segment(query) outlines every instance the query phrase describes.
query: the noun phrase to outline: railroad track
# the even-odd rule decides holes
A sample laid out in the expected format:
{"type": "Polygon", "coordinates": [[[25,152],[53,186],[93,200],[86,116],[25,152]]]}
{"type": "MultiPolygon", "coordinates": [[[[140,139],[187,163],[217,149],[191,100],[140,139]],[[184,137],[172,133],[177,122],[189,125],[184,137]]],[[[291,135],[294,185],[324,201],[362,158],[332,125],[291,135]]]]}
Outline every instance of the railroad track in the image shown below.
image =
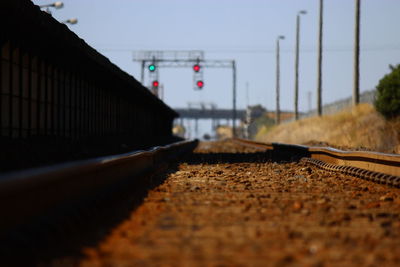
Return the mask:
{"type": "MultiPolygon", "coordinates": [[[[85,250],[83,259],[78,260],[80,266],[125,265],[160,266],[287,266],[338,266],[395,265],[400,263],[399,232],[400,205],[398,197],[398,189],[374,183],[336,172],[329,172],[298,161],[304,156],[296,147],[283,145],[269,148],[251,143],[245,146],[237,140],[211,143],[200,143],[191,158],[184,158],[177,171],[169,173],[165,182],[151,191],[139,208],[135,210],[98,245],[85,250]],[[292,150],[298,151],[296,156],[292,150]]],[[[302,153],[307,151],[306,147],[301,147],[302,153]]]]}
{"type": "Polygon", "coordinates": [[[262,148],[274,152],[275,150],[278,154],[283,152],[292,154],[296,158],[302,157],[300,161],[314,165],[325,170],[339,172],[361,178],[370,181],[395,187],[400,187],[400,156],[393,154],[386,154],[377,152],[343,151],[337,149],[326,147],[311,147],[296,145],[281,144],[277,143],[265,144],[242,139],[235,139],[235,142],[250,146],[262,148]]]}
{"type": "Polygon", "coordinates": [[[162,147],[156,147],[147,151],[136,151],[129,153],[98,158],[21,171],[0,175],[0,209],[3,214],[7,214],[0,222],[0,233],[7,231],[11,228],[27,222],[33,217],[37,217],[41,213],[45,213],[66,203],[76,201],[89,195],[94,195],[98,193],[125,181],[155,170],[190,151],[196,146],[196,141],[184,141],[162,147]]]}
{"type": "MultiPolygon", "coordinates": [[[[150,190],[147,196],[141,192],[143,197],[135,208],[127,207],[130,214],[117,219],[117,223],[105,226],[97,221],[89,223],[85,231],[91,231],[98,226],[102,229],[102,238],[96,239],[96,244],[87,243],[72,254],[57,245],[51,253],[46,243],[41,250],[30,249],[32,262],[38,262],[44,266],[79,266],[103,266],[100,264],[162,265],[181,266],[216,264],[233,265],[237,264],[261,266],[268,260],[278,265],[294,263],[315,264],[352,262],[357,257],[359,265],[381,263],[382,258],[391,263],[400,263],[400,251],[397,240],[400,235],[400,203],[398,199],[398,189],[351,177],[347,174],[359,176],[361,172],[351,173],[327,172],[309,163],[321,156],[330,164],[334,159],[344,166],[367,161],[372,170],[371,158],[375,157],[375,163],[381,168],[390,161],[389,173],[393,173],[397,156],[377,154],[384,157],[385,161],[379,160],[374,153],[342,152],[337,150],[280,144],[262,144],[239,139],[213,143],[202,143],[191,156],[182,156],[196,147],[196,142],[183,142],[151,151],[120,155],[8,175],[0,178],[1,211],[4,216],[0,226],[8,240],[5,250],[11,256],[11,264],[21,248],[19,241],[31,247],[36,247],[36,238],[41,235],[48,235],[51,245],[65,242],[68,237],[59,238],[53,233],[63,231],[70,222],[71,212],[49,223],[37,218],[47,218],[59,208],[65,212],[65,206],[73,205],[79,223],[90,218],[81,216],[97,206],[96,211],[88,214],[91,218],[107,201],[111,203],[103,214],[107,217],[115,216],[114,209],[126,205],[125,200],[115,203],[112,199],[125,189],[130,188],[125,195],[132,197],[132,181],[154,179],[148,175],[153,167],[164,166],[159,182],[154,188],[133,186],[140,191],[150,190]],[[172,169],[163,164],[178,157],[180,165],[172,169]],[[358,251],[345,254],[355,244],[362,248],[358,251]],[[100,195],[103,201],[92,202],[87,199],[100,195]],[[368,249],[372,249],[371,256],[359,260],[368,249]],[[14,246],[9,247],[10,238],[18,237],[14,246]],[[38,229],[44,226],[51,228],[49,232],[38,229]],[[382,248],[376,245],[383,239],[382,248]]],[[[326,165],[336,171],[339,165],[326,165]]]]}
{"type": "MultiPolygon", "coordinates": [[[[19,253],[35,254],[33,247],[40,242],[50,242],[42,239],[37,235],[50,236],[55,234],[52,230],[58,228],[59,223],[63,229],[70,223],[80,224],[87,212],[96,209],[95,205],[104,205],[111,201],[127,187],[135,187],[136,194],[142,196],[153,181],[151,180],[154,173],[167,167],[174,161],[192,151],[196,145],[198,141],[182,141],[170,145],[157,147],[144,151],[135,151],[118,155],[114,155],[26,170],[8,173],[0,175],[0,209],[2,216],[0,223],[0,255],[3,260],[12,255],[11,262],[7,262],[7,266],[12,264],[19,253]],[[25,250],[24,246],[30,246],[25,250]]],[[[32,263],[23,261],[23,265],[32,263]]],[[[64,235],[62,238],[69,238],[64,235]]]]}

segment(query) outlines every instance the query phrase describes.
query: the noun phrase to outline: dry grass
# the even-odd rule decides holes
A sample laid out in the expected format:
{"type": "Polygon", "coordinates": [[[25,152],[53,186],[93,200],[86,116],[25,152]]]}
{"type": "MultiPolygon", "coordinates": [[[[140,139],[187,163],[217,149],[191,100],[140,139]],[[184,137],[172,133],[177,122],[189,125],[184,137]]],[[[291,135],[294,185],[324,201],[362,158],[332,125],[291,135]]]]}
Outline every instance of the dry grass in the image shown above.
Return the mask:
{"type": "Polygon", "coordinates": [[[333,115],[327,115],[320,117],[314,117],[276,126],[270,129],[262,128],[256,136],[256,140],[263,142],[280,142],[298,144],[329,143],[327,144],[338,147],[363,149],[391,153],[400,153],[399,137],[400,129],[400,119],[391,121],[387,121],[369,104],[361,104],[356,107],[341,112],[333,115]]]}

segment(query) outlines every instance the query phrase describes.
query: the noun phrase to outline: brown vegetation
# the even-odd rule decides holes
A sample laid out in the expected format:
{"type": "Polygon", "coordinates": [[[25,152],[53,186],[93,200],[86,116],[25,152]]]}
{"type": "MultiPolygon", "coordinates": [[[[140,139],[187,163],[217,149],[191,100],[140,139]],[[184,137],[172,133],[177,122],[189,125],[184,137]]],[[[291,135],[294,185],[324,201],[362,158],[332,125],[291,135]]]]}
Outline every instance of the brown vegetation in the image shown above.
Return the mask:
{"type": "Polygon", "coordinates": [[[327,145],[344,149],[370,150],[389,153],[400,153],[400,118],[387,121],[378,113],[372,105],[368,104],[361,104],[356,107],[345,110],[336,114],[308,118],[297,121],[276,126],[271,129],[263,128],[259,131],[255,139],[262,142],[280,142],[296,144],[317,145],[327,145]]]}

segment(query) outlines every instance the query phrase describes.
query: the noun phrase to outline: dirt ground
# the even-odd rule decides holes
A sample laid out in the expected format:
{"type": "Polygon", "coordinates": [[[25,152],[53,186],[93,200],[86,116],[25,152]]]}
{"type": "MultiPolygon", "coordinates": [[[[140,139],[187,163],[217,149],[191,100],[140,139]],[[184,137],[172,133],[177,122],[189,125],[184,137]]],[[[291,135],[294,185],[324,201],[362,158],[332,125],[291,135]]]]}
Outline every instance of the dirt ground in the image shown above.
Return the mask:
{"type": "MultiPolygon", "coordinates": [[[[122,222],[97,246],[84,248],[83,252],[85,256],[77,265],[85,267],[90,266],[362,266],[400,266],[400,207],[399,190],[339,174],[323,171],[311,166],[292,163],[263,162],[237,158],[233,164],[221,153],[252,152],[227,141],[210,143],[201,143],[192,158],[184,159],[177,172],[170,172],[167,180],[149,193],[140,207],[132,211],[130,218],[122,222]]],[[[53,262],[55,266],[61,266],[69,261],[65,259],[53,262]]]]}

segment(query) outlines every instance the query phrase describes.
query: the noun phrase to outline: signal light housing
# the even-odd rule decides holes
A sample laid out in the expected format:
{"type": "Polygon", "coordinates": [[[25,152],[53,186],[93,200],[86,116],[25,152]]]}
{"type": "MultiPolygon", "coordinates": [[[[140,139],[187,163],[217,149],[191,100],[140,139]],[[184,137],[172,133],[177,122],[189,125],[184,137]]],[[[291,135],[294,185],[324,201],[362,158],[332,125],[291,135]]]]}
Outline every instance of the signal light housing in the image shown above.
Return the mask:
{"type": "Polygon", "coordinates": [[[200,88],[200,89],[204,87],[204,82],[202,80],[198,80],[196,83],[197,87],[200,88]]]}
{"type": "Polygon", "coordinates": [[[152,82],[152,86],[155,88],[158,88],[159,84],[160,83],[156,80],[152,82]]]}
{"type": "Polygon", "coordinates": [[[154,64],[150,64],[148,67],[148,68],[150,72],[154,72],[156,69],[156,65],[154,64]]]}
{"type": "Polygon", "coordinates": [[[199,72],[201,68],[199,64],[195,64],[194,66],[193,64],[193,69],[195,72],[199,72]]]}

